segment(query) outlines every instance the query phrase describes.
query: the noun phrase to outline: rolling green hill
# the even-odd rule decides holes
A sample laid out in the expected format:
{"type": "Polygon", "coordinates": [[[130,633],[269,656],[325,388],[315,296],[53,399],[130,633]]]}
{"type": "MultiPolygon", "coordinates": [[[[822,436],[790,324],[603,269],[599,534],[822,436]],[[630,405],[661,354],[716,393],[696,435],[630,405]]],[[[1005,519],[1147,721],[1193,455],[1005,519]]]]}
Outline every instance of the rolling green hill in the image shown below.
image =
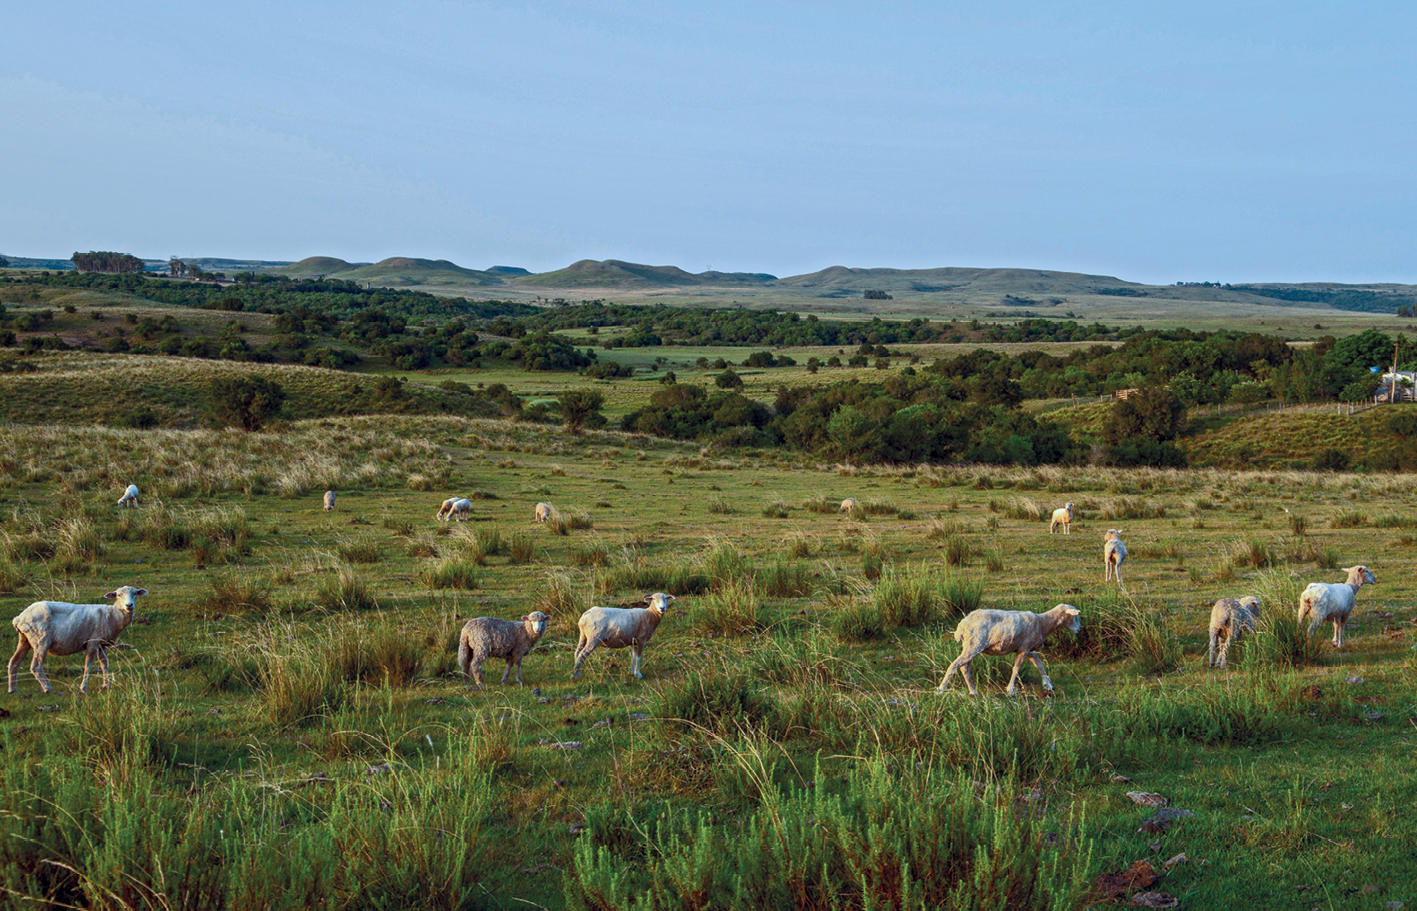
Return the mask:
{"type": "Polygon", "coordinates": [[[674,266],[651,266],[615,260],[598,261],[581,260],[563,269],[529,276],[516,281],[516,285],[553,288],[626,288],[749,285],[765,286],[775,281],[775,277],[767,274],[708,272],[693,274],[674,266]]]}

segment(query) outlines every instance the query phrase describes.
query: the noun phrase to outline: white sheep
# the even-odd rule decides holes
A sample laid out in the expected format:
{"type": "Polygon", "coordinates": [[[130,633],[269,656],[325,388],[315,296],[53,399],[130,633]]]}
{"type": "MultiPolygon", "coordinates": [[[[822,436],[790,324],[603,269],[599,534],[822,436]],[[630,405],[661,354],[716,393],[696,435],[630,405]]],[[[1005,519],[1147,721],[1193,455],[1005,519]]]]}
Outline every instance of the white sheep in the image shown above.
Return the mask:
{"type": "Polygon", "coordinates": [[[481,689],[485,683],[480,665],[489,657],[504,657],[508,663],[500,683],[505,684],[512,668],[516,667],[516,683],[522,685],[521,666],[523,658],[531,652],[545,631],[552,616],[536,610],[516,621],[485,617],[468,620],[459,634],[458,662],[463,673],[464,685],[468,686],[470,676],[481,689]]]}
{"type": "Polygon", "coordinates": [[[435,519],[446,521],[455,517],[460,521],[469,516],[471,508],[471,501],[461,497],[450,497],[444,501],[435,515],[435,519]]]}
{"type": "Polygon", "coordinates": [[[1073,519],[1073,503],[1068,502],[1064,507],[1057,509],[1053,512],[1050,527],[1050,534],[1055,533],[1061,525],[1063,534],[1070,534],[1071,526],[1073,519]]]}
{"type": "Polygon", "coordinates": [[[635,677],[643,679],[640,667],[643,650],[666,613],[668,605],[676,599],[671,595],[660,592],[644,597],[649,607],[627,609],[600,607],[592,607],[581,615],[577,623],[579,632],[572,677],[579,678],[581,664],[598,645],[613,648],[633,648],[632,672],[635,677]]]}
{"type": "Polygon", "coordinates": [[[1120,574],[1120,568],[1127,556],[1127,550],[1120,538],[1121,531],[1117,529],[1109,529],[1104,536],[1104,558],[1105,576],[1104,581],[1109,581],[1114,578],[1120,584],[1122,580],[1120,574]]]}
{"type": "Polygon", "coordinates": [[[1239,599],[1221,598],[1213,604],[1209,622],[1209,648],[1208,667],[1228,667],[1228,652],[1231,645],[1242,632],[1252,631],[1260,615],[1261,605],[1258,599],[1253,596],[1246,596],[1239,599]]]}
{"type": "Polygon", "coordinates": [[[114,600],[114,604],[78,604],[50,601],[38,601],[31,604],[11,621],[18,633],[17,648],[9,663],[8,693],[16,693],[18,668],[25,653],[34,649],[31,670],[46,694],[53,690],[43,669],[44,658],[50,653],[61,656],[85,652],[86,658],[79,690],[87,693],[87,682],[94,659],[98,659],[102,669],[104,688],[110,687],[109,668],[106,651],[131,622],[136,598],[147,594],[147,590],[125,586],[103,596],[114,600]]]}
{"type": "Polygon", "coordinates": [[[332,490],[327,490],[323,495],[323,505],[324,511],[334,511],[336,500],[336,493],[332,490]]]}
{"type": "Polygon", "coordinates": [[[856,498],[845,498],[840,505],[839,512],[843,514],[850,514],[857,508],[857,502],[856,498]]]}
{"type": "Polygon", "coordinates": [[[1332,621],[1334,629],[1333,642],[1336,647],[1343,648],[1345,627],[1353,608],[1357,593],[1364,584],[1376,584],[1377,579],[1365,565],[1356,565],[1344,570],[1348,575],[1347,581],[1340,583],[1311,583],[1300,594],[1297,620],[1301,625],[1307,616],[1311,620],[1306,633],[1310,637],[1323,622],[1332,621]]]}
{"type": "Polygon", "coordinates": [[[1059,604],[1042,615],[1027,611],[975,610],[962,619],[952,636],[963,644],[961,653],[950,665],[936,691],[942,695],[956,671],[961,672],[972,695],[978,695],[969,666],[970,662],[980,654],[995,656],[1016,653],[1017,657],[1006,692],[1012,697],[1023,661],[1027,658],[1035,664],[1040,672],[1044,692],[1051,695],[1053,687],[1042,660],[1036,651],[1054,630],[1064,626],[1076,633],[1080,630],[1079,609],[1067,604],[1059,604]]]}
{"type": "Polygon", "coordinates": [[[139,490],[135,484],[130,484],[126,488],[122,496],[117,504],[120,508],[125,506],[135,508],[138,506],[139,490]]]}
{"type": "Polygon", "coordinates": [[[540,523],[546,522],[552,517],[553,509],[550,504],[543,502],[538,502],[534,508],[534,521],[540,523]]]}

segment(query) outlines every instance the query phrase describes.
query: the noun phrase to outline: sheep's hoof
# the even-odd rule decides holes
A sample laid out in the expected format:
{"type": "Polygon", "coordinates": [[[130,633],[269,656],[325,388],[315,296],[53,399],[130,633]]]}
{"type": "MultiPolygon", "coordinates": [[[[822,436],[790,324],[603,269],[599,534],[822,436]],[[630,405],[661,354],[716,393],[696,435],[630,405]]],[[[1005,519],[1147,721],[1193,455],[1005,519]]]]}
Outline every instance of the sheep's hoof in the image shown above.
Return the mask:
{"type": "Polygon", "coordinates": [[[943,695],[947,690],[943,687],[935,687],[935,693],[939,695],[943,695]]]}

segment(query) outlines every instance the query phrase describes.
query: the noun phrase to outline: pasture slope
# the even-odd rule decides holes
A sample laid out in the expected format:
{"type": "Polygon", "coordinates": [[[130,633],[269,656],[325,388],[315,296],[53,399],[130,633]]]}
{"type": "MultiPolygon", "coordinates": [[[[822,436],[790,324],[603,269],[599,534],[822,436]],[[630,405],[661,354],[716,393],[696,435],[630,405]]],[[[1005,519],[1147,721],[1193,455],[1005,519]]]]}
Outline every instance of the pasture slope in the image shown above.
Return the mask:
{"type": "Polygon", "coordinates": [[[79,657],[47,661],[56,694],[44,697],[24,668],[0,715],[0,905],[8,907],[414,907],[437,908],[820,907],[828,894],[847,907],[1081,908],[1134,892],[1166,892],[1187,908],[1376,908],[1417,899],[1405,870],[1417,830],[1411,812],[1417,477],[1271,471],[933,468],[878,470],[707,450],[643,437],[466,418],[391,415],[291,421],[272,434],[9,424],[0,436],[0,600],[13,614],[36,597],[86,601],[123,583],[150,590],[112,658],[115,688],[78,696],[79,657]],[[1021,696],[1005,699],[1006,659],[974,661],[983,696],[932,692],[959,647],[950,636],[959,610],[975,605],[1042,611],[1062,601],[1082,608],[1082,634],[1056,634],[1044,652],[1059,696],[1045,701],[1029,666],[1021,696]],[[517,686],[463,690],[453,650],[461,623],[471,616],[518,617],[536,608],[555,617],[517,686]],[[602,649],[570,680],[576,616],[591,603],[630,606],[655,589],[679,596],[645,653],[643,682],[629,676],[629,654],[602,649]],[[1363,561],[1380,581],[1362,590],[1344,651],[1296,637],[1292,617],[1299,588],[1363,561]],[[1232,650],[1229,672],[1205,669],[1206,623],[1214,599],[1254,593],[1265,603],[1260,632],[1232,650]],[[1121,527],[1130,552],[1123,587],[1102,583],[1102,531],[1121,527]],[[451,494],[473,498],[471,523],[434,522],[436,505],[451,494]],[[1047,516],[1066,500],[1076,504],[1073,535],[1048,535],[1047,516]],[[1179,816],[1134,803],[1127,792],[1162,794],[1179,816]],[[140,509],[115,508],[126,483],[143,489],[140,509]],[[536,501],[556,507],[552,522],[533,522],[536,501]],[[325,489],[338,491],[336,511],[321,510],[325,489]]]}

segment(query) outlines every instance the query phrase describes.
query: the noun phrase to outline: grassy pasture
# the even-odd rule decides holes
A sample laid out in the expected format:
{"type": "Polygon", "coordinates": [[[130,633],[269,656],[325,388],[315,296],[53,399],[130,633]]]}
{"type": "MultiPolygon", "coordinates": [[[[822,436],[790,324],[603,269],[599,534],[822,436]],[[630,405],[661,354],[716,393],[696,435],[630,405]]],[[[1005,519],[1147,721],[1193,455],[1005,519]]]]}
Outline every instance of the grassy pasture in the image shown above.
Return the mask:
{"type": "Polygon", "coordinates": [[[1417,898],[1399,870],[1417,831],[1410,817],[1417,477],[1269,472],[941,468],[877,470],[710,452],[648,438],[457,418],[391,416],[294,421],[275,434],[36,427],[0,434],[0,599],[14,613],[35,597],[88,601],[123,583],[150,589],[112,658],[115,689],[77,694],[82,657],[50,658],[51,697],[25,671],[0,720],[6,763],[0,794],[0,905],[32,907],[22,896],[87,907],[219,906],[626,907],[633,898],[677,908],[695,884],[761,907],[794,907],[791,886],[909,905],[889,875],[902,860],[937,873],[912,893],[925,906],[951,903],[940,884],[993,883],[999,907],[1085,907],[1097,874],[1186,854],[1157,885],[1191,907],[1370,907],[1417,898]],[[1043,653],[1060,696],[1041,700],[1036,669],[1024,668],[1025,695],[1006,700],[1007,659],[977,659],[982,698],[932,691],[958,647],[948,635],[972,591],[984,606],[1040,610],[1064,600],[1083,609],[1084,634],[1058,636],[1043,653]],[[525,687],[499,686],[501,660],[486,664],[487,689],[463,690],[452,646],[468,616],[517,617],[535,608],[555,615],[546,637],[524,664],[525,687]],[[680,593],[633,679],[627,651],[599,650],[570,681],[576,615],[589,603],[631,605],[656,588],[680,593]],[[1289,623],[1298,589],[1362,561],[1381,581],[1360,593],[1345,650],[1296,648],[1289,623]],[[1204,668],[1209,603],[1252,592],[1266,603],[1263,633],[1232,651],[1229,672],[1204,668]],[[1193,816],[1149,832],[1128,790],[1159,792],[1193,816]],[[1101,532],[1119,526],[1131,551],[1121,588],[1102,583],[1101,532]],[[474,498],[472,522],[433,522],[436,504],[452,493],[474,498]],[[1048,535],[1046,517],[1065,500],[1076,504],[1073,535],[1048,535]],[[144,490],[139,510],[113,507],[127,482],[144,490]],[[852,848],[866,831],[878,832],[873,860],[852,848]],[[558,522],[532,523],[538,500],[554,504],[558,522]],[[319,509],[327,486],[340,494],[334,513],[319,509]],[[852,517],[835,509],[849,495],[860,503],[852,517]]]}

